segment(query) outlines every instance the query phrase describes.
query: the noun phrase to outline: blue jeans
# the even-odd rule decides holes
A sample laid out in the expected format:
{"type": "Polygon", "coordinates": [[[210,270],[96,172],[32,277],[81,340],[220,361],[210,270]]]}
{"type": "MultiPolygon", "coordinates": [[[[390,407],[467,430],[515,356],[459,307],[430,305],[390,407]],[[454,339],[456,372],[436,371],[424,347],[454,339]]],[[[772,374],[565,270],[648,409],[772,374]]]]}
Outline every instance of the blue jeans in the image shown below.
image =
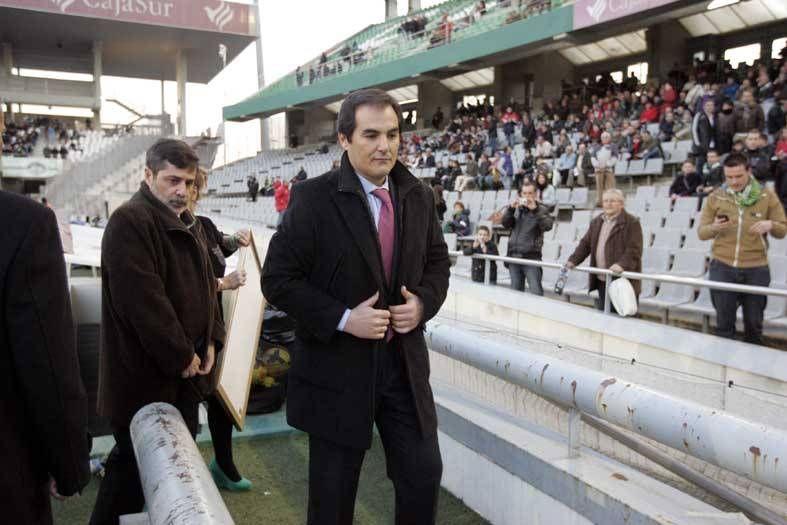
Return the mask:
{"type": "MultiPolygon", "coordinates": [[[[717,335],[727,338],[735,338],[736,313],[739,305],[743,306],[744,341],[755,344],[762,344],[763,318],[768,296],[756,294],[751,294],[711,289],[711,296],[712,302],[717,314],[717,335]]],[[[767,287],[770,283],[770,272],[768,266],[748,268],[737,268],[729,266],[715,259],[710,262],[709,280],[716,281],[767,287]]]]}
{"type": "Polygon", "coordinates": [[[533,294],[543,296],[544,294],[542,286],[542,276],[543,272],[541,267],[525,265],[520,265],[510,264],[509,269],[512,290],[525,291],[525,281],[527,281],[528,291],[533,294]]]}

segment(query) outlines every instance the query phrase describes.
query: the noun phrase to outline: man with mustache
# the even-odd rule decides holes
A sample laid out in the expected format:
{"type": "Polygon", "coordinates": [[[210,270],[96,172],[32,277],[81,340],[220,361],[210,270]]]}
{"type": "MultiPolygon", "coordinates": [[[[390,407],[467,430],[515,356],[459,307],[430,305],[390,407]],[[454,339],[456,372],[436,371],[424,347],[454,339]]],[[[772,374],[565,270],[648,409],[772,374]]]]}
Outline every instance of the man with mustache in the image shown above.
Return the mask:
{"type": "Polygon", "coordinates": [[[147,151],[145,178],[136,194],[110,216],[102,241],[102,320],[98,401],[100,414],[110,419],[116,443],[107,460],[105,477],[101,482],[90,525],[117,524],[120,515],[138,513],[143,509],[144,499],[129,432],[131,419],[139,409],[152,402],[165,402],[177,407],[193,436],[197,432],[199,402],[210,393],[215,352],[223,343],[224,333],[216,297],[217,282],[212,273],[205,241],[187,207],[189,194],[197,173],[198,159],[191,147],[179,140],[160,139],[147,151]]]}
{"type": "Polygon", "coordinates": [[[345,151],[339,169],[295,185],[288,210],[271,242],[263,270],[262,287],[267,300],[298,321],[288,386],[287,416],[289,424],[309,433],[309,484],[308,523],[314,525],[352,525],[359,476],[364,456],[372,441],[373,425],[377,426],[386,453],[387,471],[396,491],[396,524],[434,524],[442,469],[434,401],[429,382],[429,360],[423,332],[425,323],[438,312],[447,294],[450,262],[438,221],[433,193],[396,160],[400,141],[401,112],[396,101],[384,91],[370,89],[353,92],[344,100],[338,116],[338,139],[345,151]]]}

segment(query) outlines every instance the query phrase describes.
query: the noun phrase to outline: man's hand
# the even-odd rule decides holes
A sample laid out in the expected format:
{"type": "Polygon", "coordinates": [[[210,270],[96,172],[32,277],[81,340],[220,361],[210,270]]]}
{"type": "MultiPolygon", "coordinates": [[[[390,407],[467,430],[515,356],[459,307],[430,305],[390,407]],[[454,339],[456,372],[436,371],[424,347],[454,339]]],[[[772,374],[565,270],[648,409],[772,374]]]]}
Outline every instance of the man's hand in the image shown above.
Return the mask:
{"type": "Polygon", "coordinates": [[[59,493],[58,490],[57,483],[54,478],[50,477],[48,487],[50,496],[59,501],[65,501],[67,498],[59,493]]]}
{"type": "Polygon", "coordinates": [[[243,269],[239,269],[229,274],[222,279],[222,290],[234,290],[244,285],[246,281],[247,275],[246,271],[243,269]]]}
{"type": "Polygon", "coordinates": [[[716,232],[716,233],[727,230],[735,226],[729,219],[725,219],[718,216],[716,216],[711,226],[712,231],[716,232]]]}
{"type": "Polygon", "coordinates": [[[392,322],[394,330],[398,333],[403,334],[409,333],[419,325],[423,317],[423,304],[420,298],[408,291],[406,287],[402,285],[401,292],[406,302],[405,305],[391,306],[390,311],[392,315],[392,322]]]}
{"type": "Polygon", "coordinates": [[[198,355],[195,353],[190,365],[182,372],[181,377],[185,379],[186,378],[190,378],[195,376],[198,372],[200,367],[201,361],[198,355]]]}
{"type": "Polygon", "coordinates": [[[770,220],[762,220],[764,221],[759,221],[754,224],[750,229],[751,233],[759,235],[763,235],[769,233],[772,229],[774,223],[770,220]]]}
{"type": "Polygon", "coordinates": [[[211,342],[208,346],[206,355],[204,360],[199,367],[197,371],[197,375],[208,375],[211,371],[213,367],[215,360],[215,345],[211,342]]]}
{"type": "Polygon", "coordinates": [[[515,199],[514,199],[510,205],[510,207],[515,209],[519,208],[520,204],[520,202],[519,198],[515,199]]]}
{"type": "Polygon", "coordinates": [[[238,244],[245,247],[250,245],[251,239],[249,230],[242,229],[235,232],[234,236],[237,240],[238,244]]]}
{"type": "Polygon", "coordinates": [[[620,274],[625,270],[618,264],[616,263],[609,267],[609,270],[616,274],[620,274]]]}
{"type": "Polygon", "coordinates": [[[565,263],[565,267],[570,270],[572,270],[577,266],[572,262],[568,261],[565,263]]]}
{"type": "Polygon", "coordinates": [[[481,247],[481,243],[479,239],[477,237],[474,241],[473,246],[473,248],[477,248],[481,247]]]}
{"type": "Polygon", "coordinates": [[[345,326],[344,331],[358,338],[365,339],[379,340],[384,338],[390,322],[391,314],[388,310],[382,310],[374,309],[374,305],[377,301],[379,296],[379,291],[374,295],[351,310],[345,326]]]}

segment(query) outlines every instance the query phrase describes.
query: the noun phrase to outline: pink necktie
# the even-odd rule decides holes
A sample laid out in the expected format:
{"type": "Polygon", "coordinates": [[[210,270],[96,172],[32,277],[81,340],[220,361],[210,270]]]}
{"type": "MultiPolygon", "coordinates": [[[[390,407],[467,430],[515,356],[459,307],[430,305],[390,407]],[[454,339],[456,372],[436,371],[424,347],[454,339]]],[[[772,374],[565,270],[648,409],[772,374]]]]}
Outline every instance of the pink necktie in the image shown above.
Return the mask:
{"type": "Polygon", "coordinates": [[[382,258],[383,268],[386,282],[391,283],[394,245],[394,219],[392,202],[389,191],[384,188],[379,188],[372,192],[375,197],[381,201],[382,205],[380,211],[377,230],[378,230],[378,237],[382,258]]]}
{"type": "MultiPolygon", "coordinates": [[[[379,188],[372,192],[375,197],[381,201],[382,205],[380,211],[377,229],[378,231],[378,239],[380,247],[385,278],[388,283],[391,285],[394,243],[394,219],[392,202],[389,191],[384,188],[379,188]]],[[[394,335],[394,333],[391,325],[389,325],[386,335],[386,342],[390,342],[394,335]]]]}

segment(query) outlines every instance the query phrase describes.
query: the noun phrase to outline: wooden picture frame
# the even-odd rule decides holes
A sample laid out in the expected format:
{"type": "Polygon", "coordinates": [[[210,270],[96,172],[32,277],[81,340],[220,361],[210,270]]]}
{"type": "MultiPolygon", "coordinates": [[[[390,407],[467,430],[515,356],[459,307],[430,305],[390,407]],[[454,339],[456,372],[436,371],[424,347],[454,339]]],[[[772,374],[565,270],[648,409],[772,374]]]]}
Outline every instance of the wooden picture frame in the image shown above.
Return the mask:
{"type": "Polygon", "coordinates": [[[225,346],[218,356],[216,394],[238,430],[243,430],[254,368],[266,303],[261,291],[261,279],[262,269],[253,234],[250,235],[250,246],[239,248],[236,269],[245,269],[247,274],[246,284],[235,290],[222,292],[230,297],[223,297],[225,306],[224,316],[226,331],[225,346]]]}

